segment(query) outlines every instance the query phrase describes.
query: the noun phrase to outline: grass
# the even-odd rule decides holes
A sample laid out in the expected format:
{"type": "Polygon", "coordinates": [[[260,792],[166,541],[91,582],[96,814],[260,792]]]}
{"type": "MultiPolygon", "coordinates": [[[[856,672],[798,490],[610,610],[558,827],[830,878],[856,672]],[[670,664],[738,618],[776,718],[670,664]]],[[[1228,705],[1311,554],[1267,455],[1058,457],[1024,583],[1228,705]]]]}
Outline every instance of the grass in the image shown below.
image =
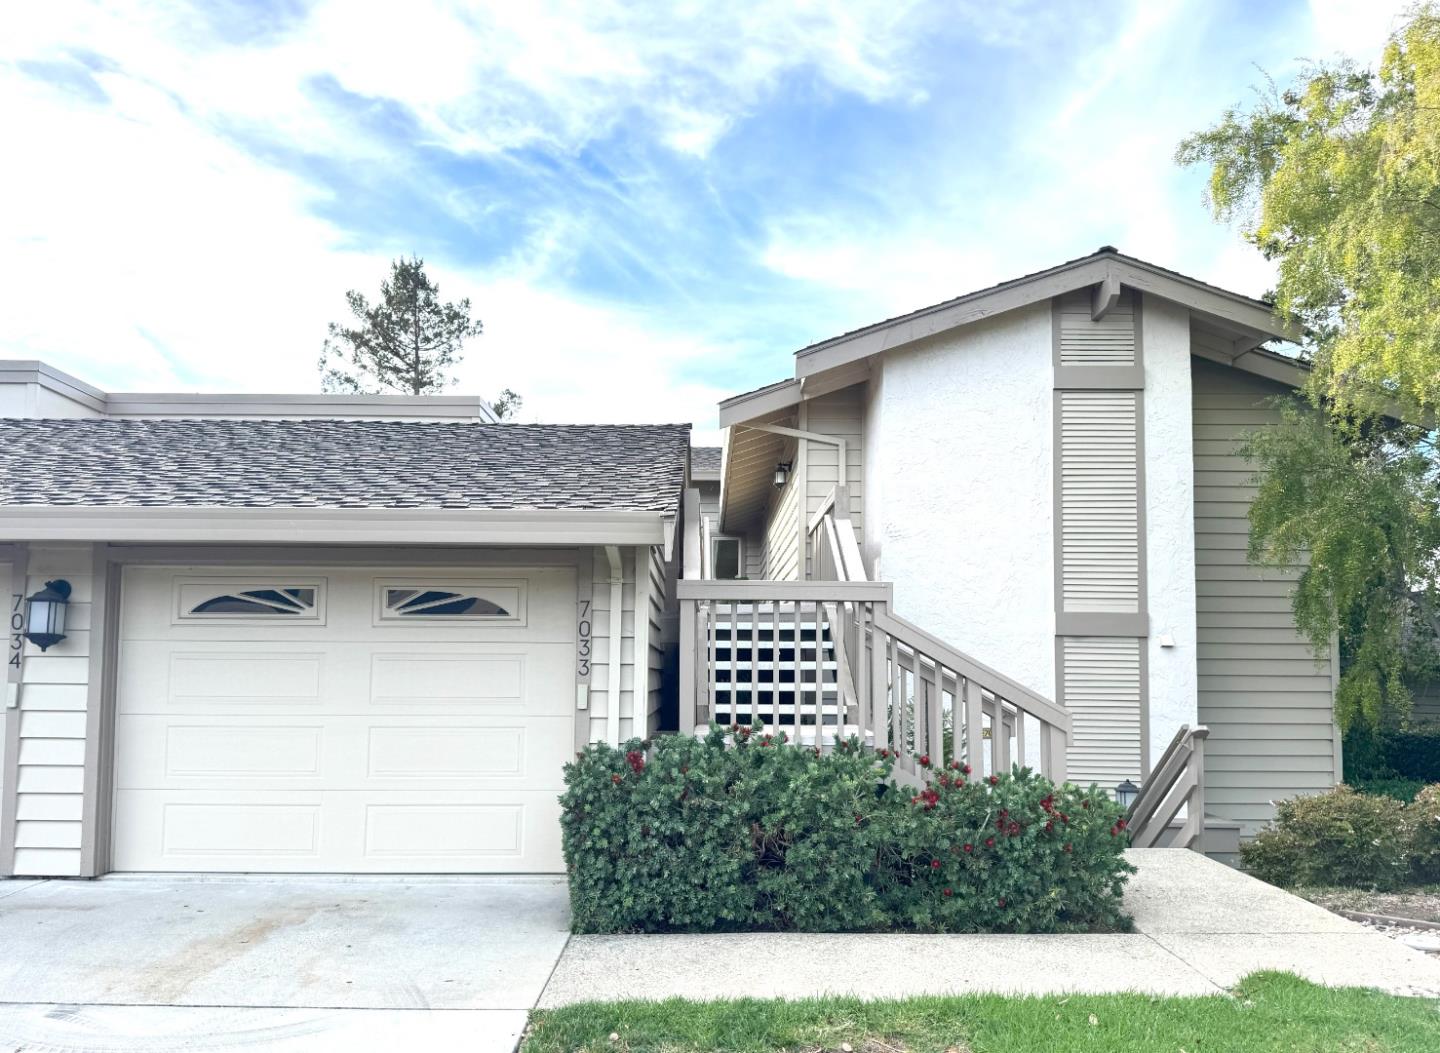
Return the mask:
{"type": "Polygon", "coordinates": [[[520,1053],[695,1053],[714,1050],[729,1053],[831,1053],[847,1047],[855,1053],[1170,1053],[1317,1051],[1329,1053],[1433,1053],[1440,1048],[1440,1001],[1396,997],[1359,989],[1325,989],[1285,973],[1258,973],[1246,978],[1231,995],[1168,998],[1134,995],[1011,998],[999,996],[923,997],[892,1002],[829,998],[790,1002],[749,1000],[592,1003],[536,1012],[520,1053]]]}

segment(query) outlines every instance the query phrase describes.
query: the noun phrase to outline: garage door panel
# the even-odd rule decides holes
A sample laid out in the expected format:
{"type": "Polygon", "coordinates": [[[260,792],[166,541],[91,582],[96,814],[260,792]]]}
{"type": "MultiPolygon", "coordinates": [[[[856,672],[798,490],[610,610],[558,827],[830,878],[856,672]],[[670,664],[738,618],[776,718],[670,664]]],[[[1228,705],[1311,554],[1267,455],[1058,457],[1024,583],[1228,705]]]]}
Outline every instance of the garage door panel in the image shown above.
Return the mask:
{"type": "Polygon", "coordinates": [[[326,718],[321,724],[298,717],[270,718],[266,723],[241,724],[232,717],[205,714],[184,717],[151,714],[129,716],[117,726],[117,751],[126,761],[117,767],[116,786],[124,789],[169,790],[274,787],[367,790],[552,788],[573,750],[570,717],[456,718],[433,715],[408,716],[402,723],[390,717],[347,716],[326,718]]]}
{"type": "Polygon", "coordinates": [[[175,802],[163,791],[116,791],[115,866],[118,870],[151,869],[233,872],[388,873],[558,872],[563,870],[558,805],[551,791],[476,791],[373,793],[322,791],[316,793],[196,791],[175,802]]]}
{"type": "Polygon", "coordinates": [[[573,750],[574,569],[433,572],[334,567],[241,569],[197,586],[199,572],[186,568],[131,568],[125,577],[117,693],[114,866],[118,869],[344,872],[560,871],[558,803],[563,766],[573,750]],[[381,590],[398,582],[436,588],[441,609],[452,609],[447,591],[494,598],[483,618],[435,618],[403,612],[401,599],[381,590]],[[293,584],[308,621],[251,609],[251,595],[227,590],[226,581],[241,581],[269,602],[293,584]],[[213,592],[220,598],[199,619],[186,617],[213,592]],[[498,610],[524,624],[500,624],[498,610]]]}

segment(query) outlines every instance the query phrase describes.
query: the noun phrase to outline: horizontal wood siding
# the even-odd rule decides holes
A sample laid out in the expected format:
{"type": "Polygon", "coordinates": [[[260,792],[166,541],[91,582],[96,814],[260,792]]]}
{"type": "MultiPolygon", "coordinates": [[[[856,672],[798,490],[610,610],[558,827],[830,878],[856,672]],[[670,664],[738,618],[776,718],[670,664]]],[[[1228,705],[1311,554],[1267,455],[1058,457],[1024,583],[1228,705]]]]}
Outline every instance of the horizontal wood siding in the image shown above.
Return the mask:
{"type": "Polygon", "coordinates": [[[643,726],[635,732],[647,736],[657,730],[663,694],[667,639],[674,627],[666,625],[667,597],[670,593],[670,574],[664,558],[664,549],[658,546],[638,550],[644,554],[650,582],[648,610],[649,630],[647,637],[647,698],[643,726]]]}
{"type": "Polygon", "coordinates": [[[1207,807],[1212,814],[1240,822],[1247,837],[1273,816],[1273,801],[1328,788],[1337,780],[1332,678],[1329,655],[1317,659],[1295,627],[1290,597],[1300,566],[1274,570],[1256,568],[1247,561],[1248,510],[1255,493],[1255,468],[1237,452],[1246,432],[1279,422],[1278,412],[1265,401],[1286,391],[1282,386],[1199,358],[1192,360],[1196,526],[1198,717],[1212,731],[1206,747],[1207,807]]]}
{"type": "MultiPolygon", "coordinates": [[[[610,628],[616,613],[611,610],[610,565],[604,547],[593,548],[592,591],[594,617],[592,642],[594,651],[589,698],[590,733],[592,741],[606,741],[609,708],[616,694],[611,675],[612,661],[610,628]]],[[[635,667],[635,551],[634,547],[623,547],[621,553],[624,582],[622,591],[620,672],[618,698],[620,710],[620,741],[630,738],[634,729],[635,667]]],[[[582,560],[581,573],[586,569],[582,560]]]]}
{"type": "MultiPolygon", "coordinates": [[[[849,488],[852,519],[858,538],[863,540],[865,496],[864,450],[863,445],[864,385],[855,385],[808,401],[807,431],[839,438],[845,442],[846,477],[843,481],[849,488]]],[[[838,473],[838,447],[820,442],[812,442],[808,444],[806,461],[808,476],[806,517],[808,522],[840,480],[838,473]]]]}
{"type": "Polygon", "coordinates": [[[792,472],[789,480],[770,508],[766,519],[762,571],[763,578],[770,580],[799,580],[801,576],[799,542],[799,472],[792,472]]]}
{"type": "Polygon", "coordinates": [[[25,649],[18,711],[12,711],[9,732],[19,736],[15,787],[16,791],[14,873],[18,876],[74,876],[80,874],[89,670],[91,601],[93,593],[92,547],[88,546],[35,546],[31,548],[26,591],[42,589],[47,579],[63,578],[72,584],[65,641],[45,654],[28,642],[25,649]]]}

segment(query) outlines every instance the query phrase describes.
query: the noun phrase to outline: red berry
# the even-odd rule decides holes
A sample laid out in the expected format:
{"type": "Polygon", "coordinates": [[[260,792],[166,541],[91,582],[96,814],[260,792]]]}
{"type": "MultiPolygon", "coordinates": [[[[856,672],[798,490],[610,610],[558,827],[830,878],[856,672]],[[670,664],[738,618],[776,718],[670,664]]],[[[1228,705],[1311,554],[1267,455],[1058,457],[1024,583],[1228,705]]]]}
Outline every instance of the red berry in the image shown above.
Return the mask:
{"type": "Polygon", "coordinates": [[[952,889],[946,887],[943,891],[943,896],[948,898],[952,896],[952,889]]]}
{"type": "Polygon", "coordinates": [[[953,759],[949,766],[950,770],[958,770],[960,767],[960,763],[953,759]]]}
{"type": "Polygon", "coordinates": [[[942,865],[940,859],[932,859],[931,865],[932,869],[939,869],[942,865]]]}
{"type": "Polygon", "coordinates": [[[987,848],[994,848],[994,838],[987,838],[985,844],[987,848]]]}
{"type": "Polygon", "coordinates": [[[972,768],[970,764],[964,764],[961,770],[964,774],[968,775],[972,773],[972,768]]]}
{"type": "Polygon", "coordinates": [[[612,777],[612,783],[617,784],[621,783],[621,776],[618,774],[614,774],[612,777]]]}
{"type": "Polygon", "coordinates": [[[922,767],[930,767],[930,758],[927,753],[919,758],[919,762],[922,767]]]}
{"type": "Polygon", "coordinates": [[[1117,829],[1122,831],[1126,829],[1126,822],[1122,817],[1116,824],[1117,829]]]}
{"type": "Polygon", "coordinates": [[[1053,831],[1054,825],[1053,819],[1052,821],[1047,821],[1044,828],[1047,833],[1053,831]]]}
{"type": "Polygon", "coordinates": [[[999,779],[998,775],[991,775],[988,780],[991,786],[998,785],[999,779]]]}
{"type": "Polygon", "coordinates": [[[973,845],[969,843],[965,843],[963,847],[964,852],[969,853],[973,852],[973,845]]]}

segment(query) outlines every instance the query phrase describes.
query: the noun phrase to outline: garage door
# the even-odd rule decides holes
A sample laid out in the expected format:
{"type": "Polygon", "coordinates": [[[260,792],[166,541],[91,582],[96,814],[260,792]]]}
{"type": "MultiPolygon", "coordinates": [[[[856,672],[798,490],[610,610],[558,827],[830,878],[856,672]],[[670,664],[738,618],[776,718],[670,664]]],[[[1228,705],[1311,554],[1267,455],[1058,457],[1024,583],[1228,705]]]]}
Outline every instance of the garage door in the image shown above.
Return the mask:
{"type": "Polygon", "coordinates": [[[557,802],[565,759],[573,754],[574,568],[481,571],[335,568],[229,570],[131,567],[125,572],[117,688],[113,868],[134,871],[348,872],[557,872],[562,870],[557,802]]]}

